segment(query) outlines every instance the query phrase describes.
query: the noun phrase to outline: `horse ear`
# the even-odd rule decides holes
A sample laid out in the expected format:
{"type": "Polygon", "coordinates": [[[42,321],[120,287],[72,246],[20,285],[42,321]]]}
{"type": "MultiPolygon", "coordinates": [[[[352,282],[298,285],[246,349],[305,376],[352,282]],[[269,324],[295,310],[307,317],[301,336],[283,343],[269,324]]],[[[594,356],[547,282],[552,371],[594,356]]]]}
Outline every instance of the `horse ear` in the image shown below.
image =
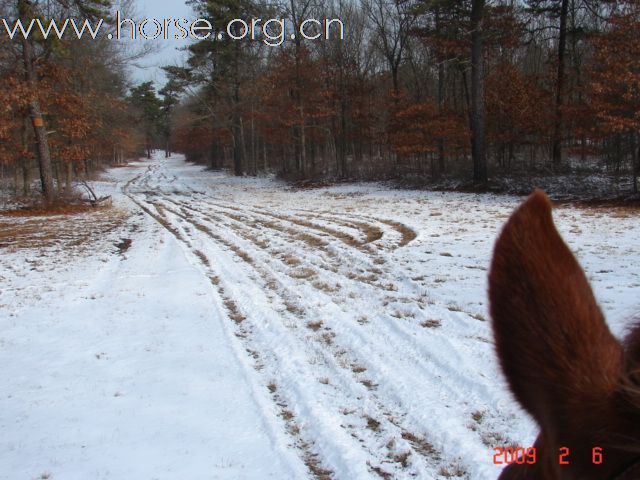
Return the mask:
{"type": "Polygon", "coordinates": [[[574,428],[578,425],[592,424],[588,418],[596,413],[588,406],[596,405],[611,396],[618,383],[622,366],[622,347],[609,330],[582,269],[554,226],[551,213],[551,202],[542,191],[536,190],[510,218],[496,243],[489,276],[489,300],[497,351],[503,371],[516,398],[547,432],[574,428]]]}

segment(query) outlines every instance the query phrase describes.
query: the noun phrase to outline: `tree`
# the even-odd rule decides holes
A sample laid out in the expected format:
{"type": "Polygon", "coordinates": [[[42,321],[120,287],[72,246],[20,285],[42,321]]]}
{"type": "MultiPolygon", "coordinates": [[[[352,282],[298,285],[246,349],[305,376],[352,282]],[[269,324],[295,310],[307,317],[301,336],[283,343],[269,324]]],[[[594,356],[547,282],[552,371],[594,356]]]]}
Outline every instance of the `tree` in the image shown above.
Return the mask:
{"type": "MultiPolygon", "coordinates": [[[[208,38],[200,40],[189,47],[190,56],[188,60],[189,67],[185,76],[191,80],[191,86],[199,85],[203,87],[198,96],[206,104],[214,129],[226,128],[230,130],[233,141],[233,165],[235,175],[243,175],[246,154],[244,150],[245,140],[245,131],[240,112],[241,106],[241,90],[247,80],[244,66],[256,60],[251,58],[252,50],[252,42],[234,40],[228,36],[241,37],[243,26],[238,22],[231,22],[236,19],[251,18],[260,18],[258,5],[251,0],[188,0],[188,4],[192,5],[199,17],[208,21],[213,26],[213,34],[208,38]],[[226,104],[222,110],[218,108],[219,103],[226,104]],[[221,110],[227,115],[222,118],[221,110]]],[[[216,153],[217,145],[212,145],[212,158],[216,153]]]]}
{"type": "Polygon", "coordinates": [[[570,0],[526,0],[529,12],[535,16],[543,16],[557,22],[557,44],[555,70],[554,105],[554,112],[553,129],[551,141],[551,156],[552,164],[557,168],[562,162],[562,148],[564,124],[564,106],[566,102],[566,68],[567,46],[567,36],[575,33],[576,27],[570,33],[568,26],[570,0]]]}
{"type": "MultiPolygon", "coordinates": [[[[464,95],[468,104],[469,123],[471,132],[471,154],[473,166],[473,180],[475,184],[482,187],[486,186],[488,179],[486,146],[485,95],[484,89],[485,75],[485,0],[470,0],[470,4],[464,0],[422,0],[416,7],[419,14],[429,16],[432,20],[424,23],[415,32],[429,43],[434,50],[434,55],[438,62],[438,103],[440,111],[444,111],[444,63],[453,60],[457,60],[463,76],[464,95]],[[467,89],[467,77],[466,69],[463,65],[468,62],[471,67],[470,84],[470,96],[467,89]],[[469,36],[465,31],[471,31],[469,36]]],[[[441,143],[440,148],[440,171],[444,170],[444,148],[441,143]]]]}
{"type": "Polygon", "coordinates": [[[171,154],[171,148],[172,124],[174,111],[179,102],[179,96],[183,89],[179,82],[169,79],[163,88],[158,92],[161,96],[160,109],[160,125],[159,127],[161,135],[164,141],[165,153],[165,157],[169,158],[171,154]]]}
{"type": "Polygon", "coordinates": [[[137,111],[137,118],[144,131],[145,137],[145,149],[148,160],[151,158],[151,154],[154,144],[155,137],[159,129],[161,114],[161,101],[157,96],[153,82],[148,81],[141,84],[131,89],[129,100],[131,104],[137,111]]]}
{"type": "Polygon", "coordinates": [[[373,25],[379,48],[387,62],[391,73],[393,93],[397,95],[400,89],[399,80],[399,69],[404,58],[407,44],[411,29],[416,19],[416,10],[412,2],[405,0],[398,0],[390,2],[386,0],[362,0],[364,8],[373,25]]]}
{"type": "Polygon", "coordinates": [[[597,38],[595,44],[596,50],[594,61],[592,86],[593,104],[600,129],[608,136],[627,136],[629,140],[633,169],[633,192],[638,193],[638,177],[640,173],[640,39],[638,33],[640,29],[640,6],[636,4],[623,13],[615,13],[610,20],[611,28],[597,38]]]}
{"type": "MultiPolygon", "coordinates": [[[[45,40],[35,41],[34,36],[23,35],[20,41],[22,48],[22,59],[25,82],[33,93],[30,97],[28,107],[37,146],[37,155],[43,196],[46,203],[53,203],[55,196],[53,178],[51,154],[44,114],[39,100],[36,93],[39,89],[39,81],[35,64],[36,60],[51,49],[52,43],[45,40]]],[[[62,0],[52,0],[52,6],[63,9],[67,17],[74,14],[81,15],[85,18],[94,18],[105,13],[105,8],[110,6],[110,0],[74,0],[70,2],[62,0]]],[[[35,18],[45,16],[44,4],[27,0],[16,0],[15,6],[18,19],[26,26],[35,18]]]]}
{"type": "Polygon", "coordinates": [[[472,0],[470,20],[471,30],[471,120],[472,143],[471,148],[473,166],[473,178],[475,183],[482,186],[486,186],[488,180],[486,150],[484,82],[484,18],[485,0],[472,0]]]}

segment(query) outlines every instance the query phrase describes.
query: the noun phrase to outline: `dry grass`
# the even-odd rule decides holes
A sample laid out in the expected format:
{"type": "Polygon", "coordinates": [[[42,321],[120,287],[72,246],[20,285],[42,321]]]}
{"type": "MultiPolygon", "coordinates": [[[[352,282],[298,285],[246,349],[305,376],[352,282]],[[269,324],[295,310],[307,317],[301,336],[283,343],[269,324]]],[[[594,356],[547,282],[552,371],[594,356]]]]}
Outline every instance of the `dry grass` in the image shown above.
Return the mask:
{"type": "Polygon", "coordinates": [[[323,249],[327,247],[328,243],[324,240],[317,236],[306,233],[298,232],[293,235],[294,239],[302,241],[306,243],[310,246],[314,248],[323,249]]]}
{"type": "Polygon", "coordinates": [[[195,250],[194,252],[196,256],[200,259],[203,264],[208,267],[210,266],[210,264],[209,260],[203,252],[199,250],[195,250]]]}
{"type": "Polygon", "coordinates": [[[379,278],[377,275],[369,273],[370,274],[364,274],[367,272],[356,273],[358,272],[350,272],[345,276],[352,280],[358,281],[362,283],[372,284],[378,280],[379,278]]]}
{"type": "Polygon", "coordinates": [[[396,230],[401,234],[401,240],[398,246],[401,247],[405,246],[417,238],[417,234],[414,230],[407,226],[399,222],[388,220],[381,221],[390,226],[396,230]]]}
{"type": "Polygon", "coordinates": [[[429,442],[425,439],[407,431],[402,431],[402,438],[408,442],[416,452],[423,456],[428,457],[434,459],[439,459],[440,457],[435,447],[429,442]]]}
{"type": "Polygon", "coordinates": [[[291,254],[286,254],[282,260],[285,264],[291,267],[296,267],[300,265],[302,263],[300,259],[296,257],[291,254]]]}
{"type": "Polygon", "coordinates": [[[333,480],[333,471],[323,468],[320,461],[318,455],[310,452],[311,451],[306,451],[304,457],[305,463],[311,472],[313,476],[317,480],[333,480]]]}
{"type": "Polygon", "coordinates": [[[294,418],[294,414],[290,411],[286,409],[283,409],[280,414],[282,418],[286,421],[292,420],[294,418]]]}
{"type": "Polygon", "coordinates": [[[223,297],[223,302],[229,314],[229,318],[239,325],[246,320],[246,317],[240,312],[239,308],[235,302],[231,299],[227,297],[223,297]]]}
{"type": "Polygon", "coordinates": [[[481,424],[483,421],[485,417],[486,413],[482,411],[478,410],[476,411],[474,411],[471,416],[474,421],[479,424],[481,424]]]}
{"type": "Polygon", "coordinates": [[[76,215],[81,213],[96,212],[109,209],[111,204],[94,207],[89,204],[70,204],[60,203],[47,206],[40,203],[35,204],[15,209],[0,211],[0,216],[13,217],[40,217],[63,216],[76,215]]]}
{"type": "Polygon", "coordinates": [[[297,316],[301,316],[304,315],[305,311],[303,308],[289,300],[285,300],[285,307],[288,312],[292,314],[297,316]]]}
{"type": "Polygon", "coordinates": [[[334,339],[337,335],[333,332],[331,332],[327,331],[322,334],[322,339],[325,344],[329,346],[333,344],[334,339]]]}
{"type": "Polygon", "coordinates": [[[383,235],[383,231],[379,228],[373,225],[369,224],[358,224],[364,232],[366,236],[366,243],[372,243],[382,239],[383,235]]]}
{"type": "Polygon", "coordinates": [[[365,419],[367,424],[367,428],[375,432],[379,432],[380,430],[381,422],[380,422],[372,417],[366,415],[365,419]]]}
{"type": "Polygon", "coordinates": [[[21,216],[6,216],[0,217],[0,248],[7,248],[15,250],[24,249],[40,249],[50,247],[59,247],[59,251],[66,251],[68,247],[87,246],[103,238],[109,233],[123,226],[125,222],[129,217],[127,213],[113,208],[86,209],[81,213],[68,213],[36,218],[21,216]]]}
{"type": "Polygon", "coordinates": [[[518,447],[518,445],[513,442],[509,441],[507,437],[502,434],[498,432],[484,432],[481,436],[482,443],[488,447],[493,448],[509,446],[518,447]]]}
{"type": "Polygon", "coordinates": [[[392,456],[392,460],[395,462],[400,464],[403,468],[407,468],[409,464],[409,459],[411,455],[411,451],[405,451],[407,452],[398,453],[392,456]]]}
{"type": "Polygon", "coordinates": [[[360,383],[370,390],[375,390],[378,386],[378,384],[377,384],[372,381],[368,379],[365,379],[360,382],[360,383]]]}
{"type": "Polygon", "coordinates": [[[398,319],[415,318],[415,313],[406,311],[399,310],[395,310],[391,315],[393,317],[398,319]]]}
{"type": "Polygon", "coordinates": [[[307,323],[307,327],[311,330],[315,332],[321,329],[323,325],[323,322],[321,321],[315,321],[307,323]]]}
{"type": "Polygon", "coordinates": [[[307,280],[313,277],[317,276],[317,272],[310,268],[299,268],[289,272],[289,276],[295,279],[303,280],[307,280]]]}
{"type": "Polygon", "coordinates": [[[446,478],[463,477],[467,477],[467,471],[462,466],[457,463],[453,463],[446,466],[442,466],[439,470],[438,474],[446,478]]]}
{"type": "Polygon", "coordinates": [[[294,218],[295,217],[280,216],[272,215],[276,218],[287,221],[296,225],[304,227],[310,230],[314,230],[331,236],[350,246],[356,247],[362,243],[352,236],[344,232],[328,227],[320,225],[307,221],[294,218]]]}
{"type": "Polygon", "coordinates": [[[365,372],[368,369],[362,365],[354,364],[351,366],[351,370],[355,373],[357,374],[365,372]]]}
{"type": "Polygon", "coordinates": [[[284,422],[288,433],[294,438],[296,447],[301,451],[304,462],[314,479],[319,480],[332,480],[333,476],[333,472],[323,467],[319,459],[319,455],[314,451],[313,446],[302,438],[301,433],[301,429],[296,420],[294,413],[288,409],[286,401],[279,397],[275,384],[271,383],[268,387],[276,403],[280,409],[280,415],[284,422]]]}
{"type": "Polygon", "coordinates": [[[371,465],[369,461],[367,464],[371,471],[376,474],[381,478],[385,480],[389,480],[393,479],[393,475],[390,473],[385,471],[380,467],[371,465]]]}
{"type": "Polygon", "coordinates": [[[271,244],[270,244],[269,240],[262,238],[256,238],[254,236],[252,240],[254,244],[260,248],[264,249],[268,249],[269,248],[271,244]]]}
{"type": "Polygon", "coordinates": [[[429,320],[425,320],[420,323],[421,327],[426,328],[438,328],[442,326],[442,322],[440,320],[436,319],[427,319],[429,320]]]}
{"type": "Polygon", "coordinates": [[[316,289],[322,291],[326,293],[334,293],[338,292],[341,288],[339,284],[333,285],[331,285],[325,282],[318,281],[314,281],[311,285],[316,289]]]}

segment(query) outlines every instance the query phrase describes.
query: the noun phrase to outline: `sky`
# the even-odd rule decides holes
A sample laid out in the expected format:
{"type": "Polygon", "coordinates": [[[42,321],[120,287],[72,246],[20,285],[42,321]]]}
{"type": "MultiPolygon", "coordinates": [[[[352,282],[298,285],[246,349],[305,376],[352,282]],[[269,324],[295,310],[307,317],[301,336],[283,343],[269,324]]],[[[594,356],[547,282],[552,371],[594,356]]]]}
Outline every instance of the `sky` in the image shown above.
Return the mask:
{"type": "MultiPolygon", "coordinates": [[[[189,42],[185,40],[177,40],[172,38],[167,40],[161,38],[150,41],[158,50],[139,62],[139,67],[132,67],[132,75],[134,83],[140,83],[146,81],[154,81],[159,89],[166,81],[166,77],[160,67],[164,65],[173,64],[182,65],[186,57],[185,52],[181,52],[179,48],[184,48],[189,42]]],[[[165,18],[181,18],[194,19],[195,15],[190,7],[185,4],[185,0],[136,0],[137,18],[156,19],[160,21],[165,18]]]]}

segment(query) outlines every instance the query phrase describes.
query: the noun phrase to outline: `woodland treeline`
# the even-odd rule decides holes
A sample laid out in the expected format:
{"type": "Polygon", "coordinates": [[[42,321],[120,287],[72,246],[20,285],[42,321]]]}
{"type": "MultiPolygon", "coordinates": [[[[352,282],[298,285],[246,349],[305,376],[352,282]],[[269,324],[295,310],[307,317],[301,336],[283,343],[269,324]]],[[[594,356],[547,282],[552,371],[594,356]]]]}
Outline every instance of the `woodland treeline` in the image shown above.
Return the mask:
{"type": "MultiPolygon", "coordinates": [[[[95,39],[88,37],[80,40],[69,34],[61,40],[52,35],[47,40],[35,29],[27,39],[18,34],[11,40],[3,27],[0,33],[0,172],[5,188],[11,179],[13,193],[18,197],[40,192],[47,203],[51,203],[71,194],[73,183],[108,165],[118,165],[141,154],[144,147],[144,132],[139,126],[143,113],[134,105],[127,66],[144,55],[148,49],[144,47],[135,50],[106,38],[106,34],[95,39]]],[[[0,16],[10,22],[20,19],[27,26],[32,19],[63,19],[67,18],[111,21],[111,2],[104,0],[0,0],[0,16]]],[[[122,11],[129,11],[135,2],[130,0],[120,2],[122,11]]]]}
{"type": "Polygon", "coordinates": [[[477,0],[372,0],[334,1],[291,0],[272,3],[274,10],[266,11],[258,1],[223,2],[191,0],[196,13],[221,29],[230,18],[268,18],[281,15],[296,27],[305,19],[341,18],[346,27],[345,38],[307,42],[297,39],[275,49],[256,42],[199,42],[190,49],[187,68],[167,67],[172,85],[189,94],[176,110],[173,132],[174,146],[190,159],[213,167],[232,166],[237,174],[274,170],[293,178],[383,178],[419,175],[429,180],[452,174],[485,186],[489,176],[516,172],[564,172],[582,168],[637,174],[640,118],[640,4],[636,1],[560,0],[493,1],[477,0]]]}
{"type": "MultiPolygon", "coordinates": [[[[29,80],[24,41],[4,43],[0,57],[1,93],[0,159],[19,176],[21,170],[38,163],[40,142],[34,120],[39,109],[46,124],[56,185],[95,165],[117,162],[145,149],[159,148],[185,153],[188,160],[215,168],[230,168],[237,176],[273,172],[295,180],[404,178],[417,177],[427,182],[453,177],[483,188],[491,178],[503,175],[587,171],[624,174],[635,180],[640,168],[640,5],[639,1],[561,0],[492,1],[480,0],[294,0],[264,1],[187,0],[196,17],[208,19],[218,32],[233,18],[286,18],[292,33],[307,19],[340,19],[345,27],[343,40],[336,29],[328,40],[307,41],[298,36],[276,48],[257,41],[202,40],[188,47],[186,64],[166,67],[167,84],[128,85],[121,56],[108,41],[46,43],[35,39],[30,47],[34,72],[29,80]]],[[[51,0],[47,3],[85,16],[109,9],[108,0],[51,0]]],[[[4,9],[44,2],[0,1],[4,9]]]]}

